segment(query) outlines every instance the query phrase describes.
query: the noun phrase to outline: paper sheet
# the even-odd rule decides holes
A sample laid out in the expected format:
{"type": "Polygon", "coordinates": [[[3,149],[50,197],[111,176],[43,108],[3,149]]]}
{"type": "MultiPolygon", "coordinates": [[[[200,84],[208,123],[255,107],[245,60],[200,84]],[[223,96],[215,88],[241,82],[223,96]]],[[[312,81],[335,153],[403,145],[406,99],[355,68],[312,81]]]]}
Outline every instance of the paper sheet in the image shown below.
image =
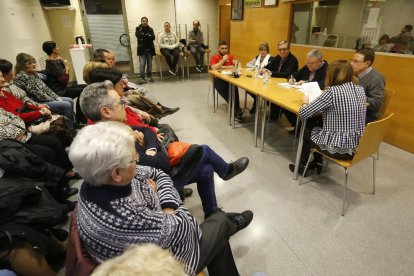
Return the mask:
{"type": "Polygon", "coordinates": [[[288,83],[278,83],[278,85],[279,85],[286,88],[301,88],[301,85],[292,85],[288,83]]]}
{"type": "Polygon", "coordinates": [[[319,86],[317,82],[309,82],[302,84],[302,87],[301,87],[303,91],[305,96],[309,98],[309,103],[310,103],[316,99],[316,98],[322,94],[322,91],[319,86]]]}

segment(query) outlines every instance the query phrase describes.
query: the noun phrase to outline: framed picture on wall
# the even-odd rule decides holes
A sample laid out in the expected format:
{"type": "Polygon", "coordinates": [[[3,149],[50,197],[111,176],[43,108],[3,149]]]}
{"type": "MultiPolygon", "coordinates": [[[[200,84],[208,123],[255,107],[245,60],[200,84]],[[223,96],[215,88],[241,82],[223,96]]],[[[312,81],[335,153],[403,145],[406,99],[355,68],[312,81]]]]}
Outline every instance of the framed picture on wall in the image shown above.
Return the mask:
{"type": "Polygon", "coordinates": [[[264,7],[277,6],[278,2],[278,0],[263,0],[263,5],[264,7]]]}
{"type": "Polygon", "coordinates": [[[249,8],[262,7],[262,0],[245,0],[244,2],[244,6],[245,8],[249,8]]]}
{"type": "Polygon", "coordinates": [[[243,12],[244,0],[231,0],[231,20],[243,20],[243,12]]]}

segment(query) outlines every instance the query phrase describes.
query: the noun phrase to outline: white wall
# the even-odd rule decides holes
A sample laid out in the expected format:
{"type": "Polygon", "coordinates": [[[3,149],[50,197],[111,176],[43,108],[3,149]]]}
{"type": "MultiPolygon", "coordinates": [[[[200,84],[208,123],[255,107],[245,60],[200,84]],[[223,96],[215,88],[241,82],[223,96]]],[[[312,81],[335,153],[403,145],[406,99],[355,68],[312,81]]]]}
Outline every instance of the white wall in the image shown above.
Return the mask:
{"type": "MultiPolygon", "coordinates": [[[[136,54],[137,42],[135,35],[135,29],[140,23],[140,19],[143,15],[149,18],[149,24],[154,30],[156,32],[163,29],[163,23],[167,21],[172,25],[172,29],[175,30],[175,25],[174,0],[159,0],[155,1],[151,0],[125,0],[125,4],[127,12],[127,17],[133,62],[135,72],[139,72],[139,61],[136,54]]],[[[217,40],[218,34],[218,0],[176,0],[177,14],[177,25],[181,25],[181,38],[185,38],[185,24],[187,24],[187,31],[192,27],[192,21],[196,19],[200,21],[202,30],[205,36],[205,41],[207,44],[207,24],[209,24],[210,39],[209,43],[211,49],[215,49],[218,42],[217,40]]],[[[153,64],[153,70],[157,69],[153,64]]]]}
{"type": "Polygon", "coordinates": [[[42,48],[42,44],[44,41],[51,40],[51,35],[44,15],[42,9],[38,0],[2,0],[0,3],[0,25],[2,29],[2,37],[0,45],[0,57],[8,60],[15,64],[15,58],[18,53],[25,52],[35,57],[36,59],[44,55],[42,48]]]}

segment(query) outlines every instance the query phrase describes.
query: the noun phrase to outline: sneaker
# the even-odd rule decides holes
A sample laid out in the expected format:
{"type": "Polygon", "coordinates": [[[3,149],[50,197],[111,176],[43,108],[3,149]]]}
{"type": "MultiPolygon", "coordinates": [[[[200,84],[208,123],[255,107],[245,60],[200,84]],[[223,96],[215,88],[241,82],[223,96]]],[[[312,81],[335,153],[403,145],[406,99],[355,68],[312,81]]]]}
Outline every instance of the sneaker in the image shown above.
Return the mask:
{"type": "Polygon", "coordinates": [[[146,83],[146,80],[142,78],[140,78],[138,82],[138,84],[142,84],[146,83]]]}
{"type": "Polygon", "coordinates": [[[150,82],[154,82],[154,79],[151,77],[147,77],[147,80],[150,82]]]}
{"type": "Polygon", "coordinates": [[[229,168],[229,172],[224,178],[223,176],[223,180],[230,180],[230,179],[244,171],[247,167],[249,163],[249,159],[247,157],[244,157],[240,158],[234,162],[230,163],[229,168]]]}
{"type": "Polygon", "coordinates": [[[243,116],[244,111],[245,110],[241,109],[237,111],[236,110],[235,117],[235,121],[240,123],[244,121],[242,116],[243,116]]]}
{"type": "Polygon", "coordinates": [[[241,213],[226,213],[226,214],[231,221],[237,226],[237,229],[235,233],[234,234],[243,229],[247,227],[251,222],[254,216],[252,211],[248,210],[245,211],[241,213]]]}
{"type": "Polygon", "coordinates": [[[176,76],[176,73],[170,69],[169,72],[171,75],[176,76]]]}
{"type": "Polygon", "coordinates": [[[200,72],[202,71],[202,67],[201,69],[199,65],[197,65],[196,68],[197,71],[200,72]]]}

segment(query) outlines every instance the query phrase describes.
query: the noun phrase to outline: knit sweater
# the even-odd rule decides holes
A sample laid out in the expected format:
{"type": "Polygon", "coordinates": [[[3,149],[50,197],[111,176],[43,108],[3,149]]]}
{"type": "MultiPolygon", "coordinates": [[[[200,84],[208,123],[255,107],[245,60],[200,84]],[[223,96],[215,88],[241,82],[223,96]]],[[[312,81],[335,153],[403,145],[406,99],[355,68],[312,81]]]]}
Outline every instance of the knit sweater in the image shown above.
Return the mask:
{"type": "Polygon", "coordinates": [[[113,186],[109,185],[95,186],[84,182],[81,188],[78,205],[78,226],[80,237],[87,251],[95,262],[100,263],[110,258],[120,255],[131,245],[152,243],[171,251],[173,255],[186,266],[186,272],[191,275],[195,273],[200,257],[200,242],[202,233],[196,221],[184,206],[168,175],[158,169],[137,165],[137,175],[128,186],[113,186]],[[158,183],[156,192],[146,183],[146,179],[153,179],[158,183]],[[176,211],[172,214],[166,214],[162,208],[172,208],[176,211]]]}
{"type": "Polygon", "coordinates": [[[360,85],[364,88],[367,99],[368,104],[367,109],[367,114],[366,116],[372,120],[376,120],[378,117],[378,113],[381,107],[382,102],[384,95],[385,80],[383,76],[376,70],[373,67],[370,72],[364,75],[359,80],[360,85]]]}
{"type": "Polygon", "coordinates": [[[14,84],[24,90],[30,98],[36,101],[41,103],[53,101],[61,101],[58,95],[53,92],[37,75],[30,75],[23,71],[20,71],[16,76],[14,80],[14,84]]]}
{"type": "Polygon", "coordinates": [[[20,109],[24,107],[24,105],[23,101],[22,101],[6,91],[2,90],[1,91],[4,96],[0,96],[0,108],[1,108],[18,116],[22,119],[27,123],[31,122],[43,116],[39,110],[40,108],[30,104],[26,104],[26,106],[28,110],[23,111],[25,112],[20,112],[19,108],[20,109]]]}
{"type": "Polygon", "coordinates": [[[179,42],[177,36],[172,32],[166,33],[165,31],[161,33],[160,33],[158,37],[158,42],[160,49],[166,48],[167,49],[172,50],[178,47],[179,42]]]}

